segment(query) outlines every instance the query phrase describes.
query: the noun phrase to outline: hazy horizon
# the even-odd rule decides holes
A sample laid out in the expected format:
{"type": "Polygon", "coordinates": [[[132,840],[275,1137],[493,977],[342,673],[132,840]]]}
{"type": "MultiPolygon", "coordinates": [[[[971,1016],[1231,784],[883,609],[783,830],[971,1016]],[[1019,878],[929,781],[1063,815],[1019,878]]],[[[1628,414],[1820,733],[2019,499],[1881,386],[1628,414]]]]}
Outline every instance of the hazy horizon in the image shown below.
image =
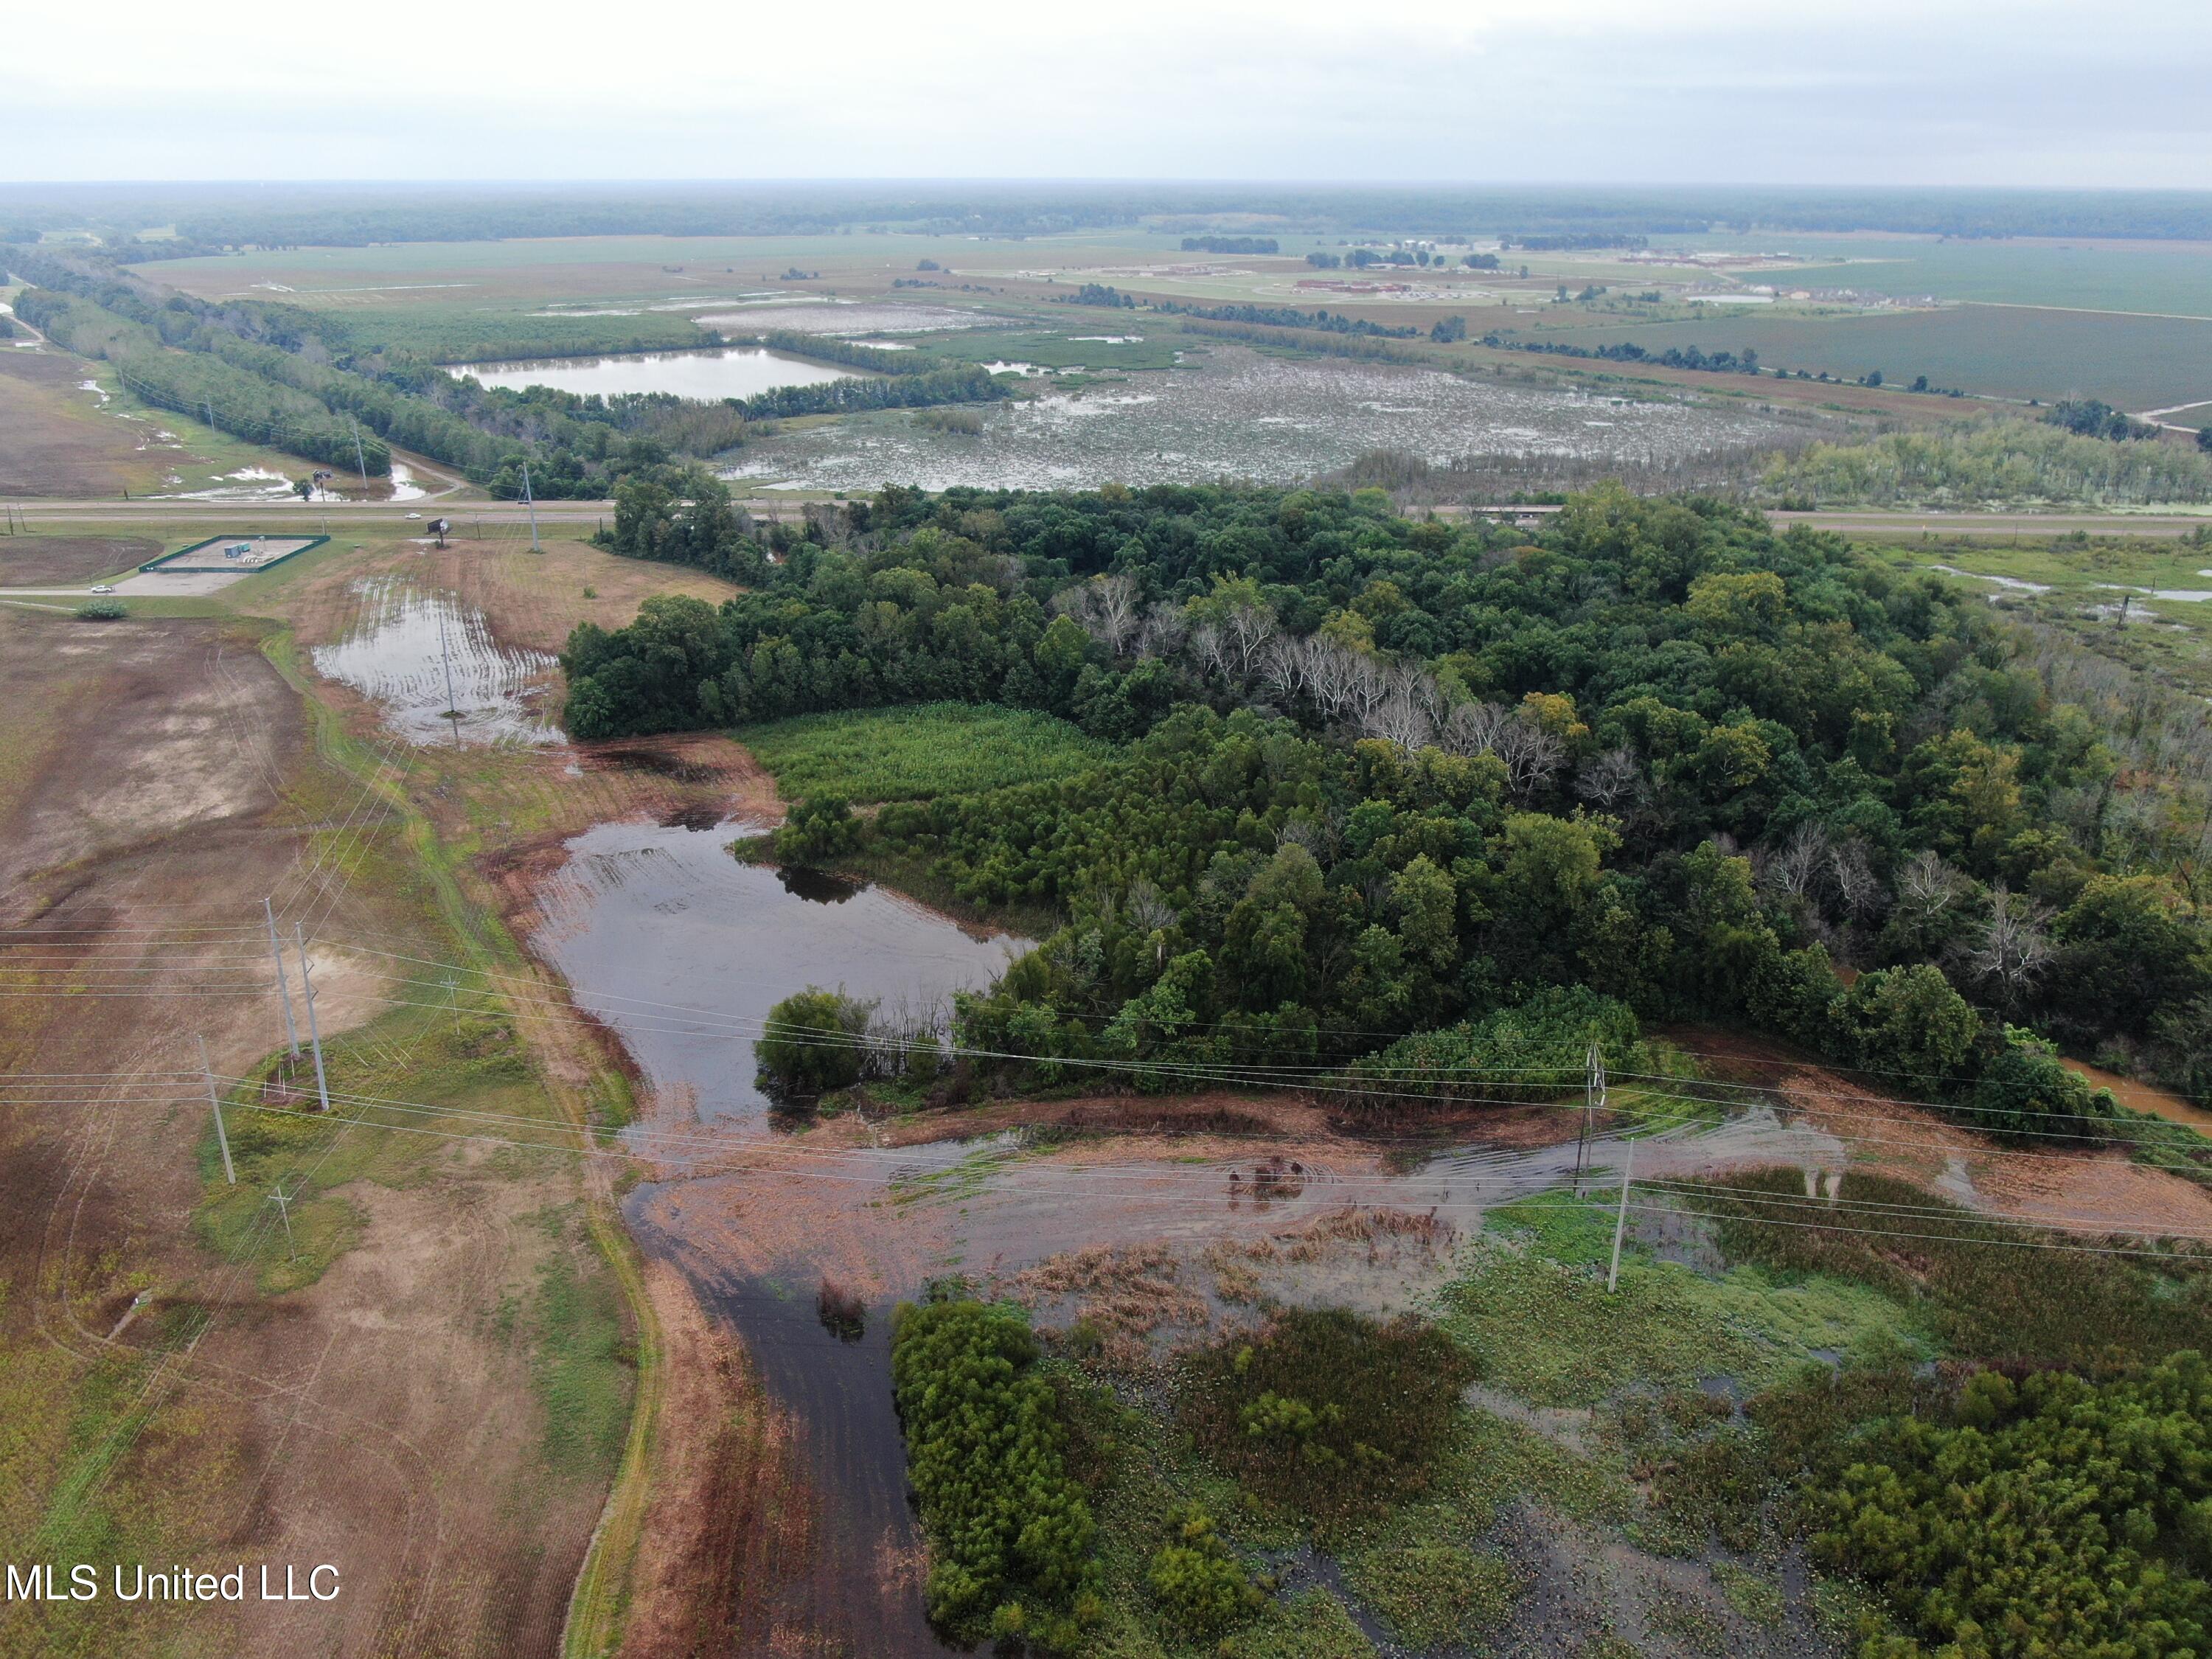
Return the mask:
{"type": "Polygon", "coordinates": [[[507,16],[402,0],[379,17],[374,52],[318,39],[314,53],[242,50],[236,31],[179,32],[137,0],[116,14],[36,10],[18,20],[0,89],[15,116],[0,179],[76,184],[164,174],[170,182],[685,181],[1007,179],[1006,156],[1022,157],[1021,179],[1435,183],[1497,179],[1527,184],[2193,189],[2212,176],[2212,112],[2197,90],[2212,68],[2212,22],[2161,0],[2118,0],[2092,10],[2050,0],[2004,0],[1929,9],[1898,0],[1682,15],[1600,0],[1567,17],[1527,0],[1449,7],[1428,0],[1373,18],[1305,1],[1205,0],[1095,15],[1042,15],[997,0],[963,13],[958,27],[871,0],[824,26],[809,13],[728,16],[690,0],[659,0],[617,33],[580,8],[550,8],[518,32],[507,16]]]}

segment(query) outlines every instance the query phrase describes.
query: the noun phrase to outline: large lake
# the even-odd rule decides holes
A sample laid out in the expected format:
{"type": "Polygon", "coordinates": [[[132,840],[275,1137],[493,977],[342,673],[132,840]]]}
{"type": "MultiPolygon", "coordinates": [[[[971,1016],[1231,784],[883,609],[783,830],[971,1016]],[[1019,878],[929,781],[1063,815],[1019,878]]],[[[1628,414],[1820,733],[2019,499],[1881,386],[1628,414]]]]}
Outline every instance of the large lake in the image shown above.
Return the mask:
{"type": "Polygon", "coordinates": [[[704,400],[751,397],[783,386],[818,385],[855,376],[854,372],[763,349],[732,348],[445,366],[450,374],[474,378],[488,387],[523,388],[537,385],[584,395],[659,392],[704,400]]]}

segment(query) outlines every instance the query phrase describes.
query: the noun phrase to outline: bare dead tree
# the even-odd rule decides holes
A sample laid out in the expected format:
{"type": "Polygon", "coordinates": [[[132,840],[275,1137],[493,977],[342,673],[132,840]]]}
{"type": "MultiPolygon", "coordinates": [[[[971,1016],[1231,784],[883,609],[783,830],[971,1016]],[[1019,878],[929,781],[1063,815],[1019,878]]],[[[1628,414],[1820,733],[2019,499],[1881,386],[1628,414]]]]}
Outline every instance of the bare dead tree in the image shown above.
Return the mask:
{"type": "Polygon", "coordinates": [[[1310,665],[1314,656],[1313,640],[1279,634],[1268,645],[1263,665],[1263,681],[1267,689],[1285,700],[1294,699],[1307,690],[1310,683],[1310,665]]]}
{"type": "Polygon", "coordinates": [[[1153,658],[1171,657],[1182,648],[1188,629],[1180,608],[1166,601],[1156,602],[1145,614],[1137,635],[1136,649],[1140,656],[1153,658]]]}
{"type": "Polygon", "coordinates": [[[1990,988],[2008,1016],[2023,1002],[2050,963],[2054,951],[2046,928],[2051,913],[2046,906],[2014,898],[2001,879],[1988,891],[1989,911],[1979,940],[1966,954],[1970,969],[1990,988]]]}
{"type": "Polygon", "coordinates": [[[1359,724],[1363,735],[1385,739],[1408,754],[1433,743],[1434,726],[1426,713],[1416,701],[1403,690],[1391,690],[1372,709],[1362,713],[1359,724]]]}
{"type": "Polygon", "coordinates": [[[1469,756],[1498,752],[1499,730],[1511,717],[1510,711],[1493,702],[1461,703],[1449,709],[1443,724],[1441,742],[1451,752],[1469,756]]]}
{"type": "Polygon", "coordinates": [[[1897,883],[1898,907],[1914,925],[1923,929],[1942,923],[1956,911],[1970,888],[1966,878],[1931,850],[1923,849],[1907,860],[1899,872],[1897,883]]]}
{"type": "Polygon", "coordinates": [[[1783,843],[1763,860],[1754,860],[1770,888],[1801,900],[1809,900],[1813,896],[1814,884],[1827,866],[1835,848],[1826,827],[1808,819],[1796,826],[1783,843]]]}
{"type": "Polygon", "coordinates": [[[1276,620],[1272,610],[1261,605],[1239,604],[1230,608],[1220,626],[1238,681],[1249,683],[1256,676],[1267,650],[1277,633],[1276,620]]]}
{"type": "Polygon", "coordinates": [[[1340,717],[1351,702],[1353,680],[1360,660],[1360,653],[1316,635],[1306,642],[1306,667],[1308,684],[1318,708],[1327,719],[1340,717]]]}
{"type": "Polygon", "coordinates": [[[1178,916],[1175,908],[1148,878],[1139,877],[1131,882],[1125,898],[1124,911],[1132,924],[1147,932],[1170,925],[1178,916]]]}
{"type": "Polygon", "coordinates": [[[1191,629],[1187,642],[1188,652],[1203,676],[1227,680],[1231,676],[1231,649],[1222,629],[1211,623],[1205,623],[1191,629]]]}
{"type": "Polygon", "coordinates": [[[1125,573],[1096,575],[1088,581],[1062,590],[1054,599],[1054,606],[1072,617],[1116,657],[1127,655],[1138,641],[1144,622],[1140,589],[1135,579],[1125,573]]]}
{"type": "Polygon", "coordinates": [[[1601,809],[1608,808],[1640,793],[1644,778],[1634,750],[1621,744],[1582,766],[1577,773],[1574,787],[1579,798],[1601,809]]]}
{"type": "Polygon", "coordinates": [[[1825,873],[1840,911],[1848,921],[1863,921],[1881,911],[1884,898],[1882,885],[1873,869],[1864,842],[1854,835],[1834,843],[1830,849],[1825,873]]]}

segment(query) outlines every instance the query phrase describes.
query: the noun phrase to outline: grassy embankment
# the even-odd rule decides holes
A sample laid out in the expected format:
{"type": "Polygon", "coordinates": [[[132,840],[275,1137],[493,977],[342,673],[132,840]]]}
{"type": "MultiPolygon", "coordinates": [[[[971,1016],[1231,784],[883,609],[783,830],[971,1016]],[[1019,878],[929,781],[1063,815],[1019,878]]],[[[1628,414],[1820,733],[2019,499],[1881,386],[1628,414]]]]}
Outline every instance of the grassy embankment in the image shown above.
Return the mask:
{"type": "MultiPolygon", "coordinates": [[[[502,750],[438,751],[434,775],[386,781],[377,757],[312,694],[290,631],[272,633],[266,653],[316,710],[318,744],[337,768],[378,793],[398,820],[385,868],[356,877],[411,885],[440,923],[461,991],[446,994],[462,1012],[398,1008],[348,1042],[329,1045],[333,1089],[347,1090],[356,1047],[386,1052],[403,1042],[412,1060],[402,1087],[386,1075],[374,1093],[525,1118],[542,1127],[488,1131],[538,1148],[501,1155],[520,1174],[599,1140],[598,1125],[626,1121],[630,1110],[627,1079],[584,1043],[572,1042],[563,1058],[586,1063],[553,1068],[532,1055],[561,1042],[541,1015],[530,1044],[520,1028],[531,1016],[509,1005],[504,989],[546,981],[470,876],[490,824],[514,825],[518,792],[499,787],[519,757],[502,750]],[[477,834],[442,835],[417,803],[416,790],[447,794],[455,781],[477,834]]],[[[570,1604],[567,1651],[595,1655],[611,1650],[644,1509],[647,1463],[663,1388],[658,1325],[611,1184],[587,1170],[579,1200],[541,1221],[554,1246],[538,1263],[536,1285],[501,1301],[497,1319],[530,1345],[550,1465],[613,1486],[570,1604]]],[[[317,1216],[313,1236],[342,1241],[348,1224],[340,1202],[317,1195],[341,1178],[344,1161],[332,1159],[331,1178],[297,1182],[307,1200],[294,1213],[317,1216]]],[[[371,1110],[370,1121],[394,1121],[400,1129],[379,1139],[404,1144],[420,1120],[371,1110]]],[[[356,1154],[368,1174],[380,1158],[415,1163],[422,1154],[393,1148],[356,1154]]],[[[223,1191],[212,1186],[211,1229],[219,1239],[228,1218],[223,1191]]],[[[438,1002],[436,988],[417,985],[400,991],[409,1000],[438,1002]]]]}

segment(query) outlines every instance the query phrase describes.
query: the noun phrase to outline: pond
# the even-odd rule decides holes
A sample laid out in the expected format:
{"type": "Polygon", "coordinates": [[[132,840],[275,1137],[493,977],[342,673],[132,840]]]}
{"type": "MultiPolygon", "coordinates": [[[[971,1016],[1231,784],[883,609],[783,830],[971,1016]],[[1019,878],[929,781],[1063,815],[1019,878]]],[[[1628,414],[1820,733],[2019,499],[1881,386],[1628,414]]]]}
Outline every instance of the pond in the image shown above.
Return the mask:
{"type": "Polygon", "coordinates": [[[885,888],[738,862],[727,848],[756,826],[729,821],[708,828],[632,823],[603,823],[568,842],[568,861],[540,896],[545,922],[536,945],[568,980],[576,1002],[617,1032],[663,1103],[682,1102],[714,1130],[765,1130],[771,1102],[756,1084],[753,1042],[774,1004],[810,986],[842,988],[854,997],[878,1001],[885,1014],[948,1009],[953,991],[986,987],[1027,943],[1006,933],[975,938],[949,920],[885,888]]]}
{"type": "Polygon", "coordinates": [[[1200,483],[1230,477],[1289,484],[1345,465],[1368,450],[1402,450],[1439,462],[1468,454],[1615,456],[1625,465],[1667,464],[1723,447],[1781,437],[1790,429],[1754,410],[1711,407],[1687,401],[1635,401],[1458,376],[1433,370],[1334,360],[1280,359],[1230,346],[1193,358],[1189,366],[1062,386],[1029,363],[987,363],[992,371],[1020,374],[1041,395],[988,408],[980,436],[933,428],[908,411],[880,411],[786,431],[750,443],[729,477],[822,489],[871,489],[887,482],[936,489],[963,486],[1020,489],[1092,488],[1115,479],[1200,483]]]}
{"type": "Polygon", "coordinates": [[[706,400],[755,396],[783,386],[821,385],[855,376],[855,372],[763,349],[741,347],[444,366],[455,378],[472,377],[486,386],[517,389],[539,385],[582,395],[657,392],[706,400]]]}
{"type": "Polygon", "coordinates": [[[483,613],[444,592],[427,590],[399,577],[377,577],[354,583],[355,615],[338,642],[314,647],[312,658],[318,673],[349,686],[378,703],[386,726],[416,744],[458,743],[472,746],[552,744],[562,735],[534,706],[556,664],[552,655],[495,640],[483,613]]]}

